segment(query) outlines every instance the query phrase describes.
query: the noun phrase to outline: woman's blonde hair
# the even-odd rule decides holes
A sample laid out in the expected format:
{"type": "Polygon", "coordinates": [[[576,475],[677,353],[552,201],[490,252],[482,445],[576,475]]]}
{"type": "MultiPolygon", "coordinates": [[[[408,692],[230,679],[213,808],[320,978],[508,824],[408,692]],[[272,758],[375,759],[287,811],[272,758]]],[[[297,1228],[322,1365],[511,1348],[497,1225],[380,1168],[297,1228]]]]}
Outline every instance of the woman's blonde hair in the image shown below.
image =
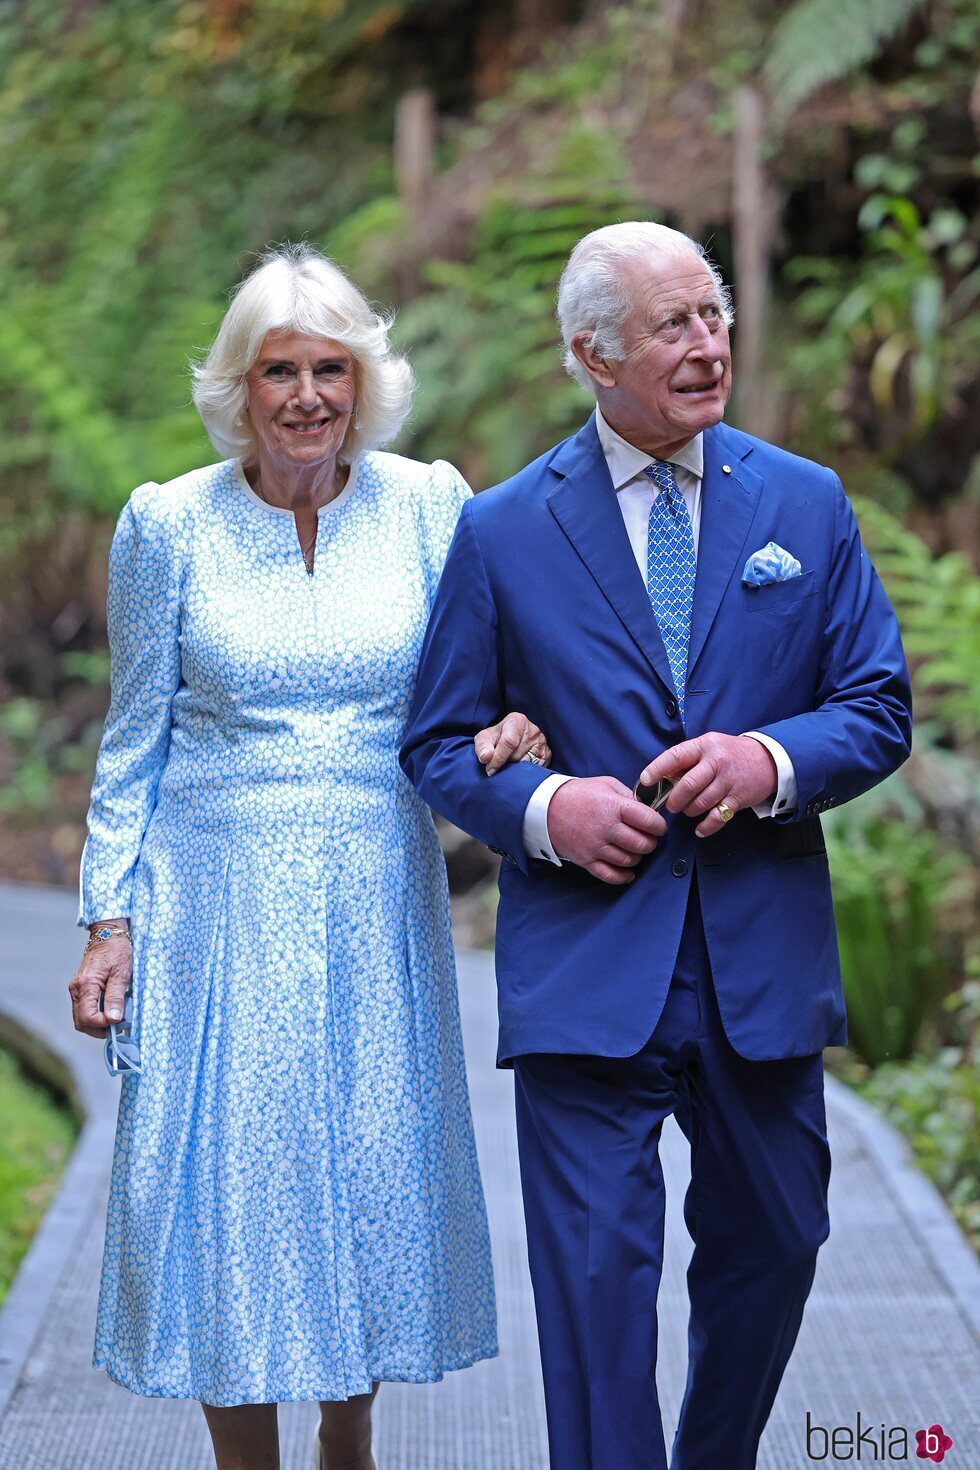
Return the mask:
{"type": "Polygon", "coordinates": [[[211,440],[222,457],[252,460],[258,447],[248,416],[246,378],[269,332],[285,330],[341,342],[355,360],[356,406],[339,457],[346,464],[366,450],[385,444],[396,435],[409,412],[415,381],[408,361],[393,350],[387,338],[393,321],[374,310],[365,296],[333,262],[307,244],[285,244],[269,249],[233,292],[228,309],[203,363],[192,365],[193,400],[211,440]]]}

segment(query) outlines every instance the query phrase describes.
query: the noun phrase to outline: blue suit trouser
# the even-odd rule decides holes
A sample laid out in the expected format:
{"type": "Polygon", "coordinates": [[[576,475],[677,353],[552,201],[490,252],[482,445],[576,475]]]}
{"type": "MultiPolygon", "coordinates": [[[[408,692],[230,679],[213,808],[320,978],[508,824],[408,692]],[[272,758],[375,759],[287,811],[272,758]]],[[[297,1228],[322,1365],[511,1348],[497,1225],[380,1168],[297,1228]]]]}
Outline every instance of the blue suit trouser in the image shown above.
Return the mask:
{"type": "Polygon", "coordinates": [[[760,1438],[800,1327],[820,1245],[828,1235],[827,1192],[830,1172],[821,1055],[754,1063],[738,1056],[726,1039],[715,998],[696,888],[692,889],[680,950],[664,1010],[650,1040],[638,1054],[624,1058],[537,1053],[515,1059],[518,1134],[530,1264],[542,1357],[552,1470],[666,1470],[667,1460],[656,1384],[657,1298],[662,1268],[665,1193],[658,1148],[664,1118],[673,1113],[691,1145],[691,1181],[685,1199],[685,1222],[695,1245],[688,1276],[690,1302],[688,1375],[670,1470],[753,1470],[760,1438]]]}

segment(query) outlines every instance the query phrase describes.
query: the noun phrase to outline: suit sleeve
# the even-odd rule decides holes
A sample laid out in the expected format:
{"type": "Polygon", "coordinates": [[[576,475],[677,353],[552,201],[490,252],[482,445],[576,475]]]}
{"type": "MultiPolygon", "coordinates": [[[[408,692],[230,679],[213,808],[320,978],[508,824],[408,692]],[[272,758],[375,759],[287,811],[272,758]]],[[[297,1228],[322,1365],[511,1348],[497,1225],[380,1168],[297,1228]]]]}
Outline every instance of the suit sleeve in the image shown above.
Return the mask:
{"type": "Polygon", "coordinates": [[[88,818],[88,833],[81,861],[79,924],[88,924],[101,918],[129,916],[134,871],[170,746],[172,700],[180,682],[178,562],[174,521],[161,513],[159,486],[149,484],[138,489],[120,515],[109,556],[108,627],[111,661],[111,700],[99,752],[88,818]]]}
{"type": "Polygon", "coordinates": [[[785,748],[797,777],[797,803],[792,819],[810,816],[858,796],[898,768],[910,754],[912,719],[910,682],[897,619],[861,540],[856,519],[838,477],[834,474],[835,500],[834,540],[828,586],[824,642],[813,711],[760,727],[760,732],[778,741],[785,748]]]}
{"type": "Polygon", "coordinates": [[[475,734],[498,719],[501,711],[510,707],[500,675],[499,629],[493,597],[474,522],[472,500],[464,503],[435,598],[421,655],[414,698],[400,757],[402,768],[427,803],[455,824],[528,872],[529,862],[522,836],[525,811],[532,792],[551,773],[528,763],[510,764],[490,778],[476,757],[473,742],[475,734]]]}

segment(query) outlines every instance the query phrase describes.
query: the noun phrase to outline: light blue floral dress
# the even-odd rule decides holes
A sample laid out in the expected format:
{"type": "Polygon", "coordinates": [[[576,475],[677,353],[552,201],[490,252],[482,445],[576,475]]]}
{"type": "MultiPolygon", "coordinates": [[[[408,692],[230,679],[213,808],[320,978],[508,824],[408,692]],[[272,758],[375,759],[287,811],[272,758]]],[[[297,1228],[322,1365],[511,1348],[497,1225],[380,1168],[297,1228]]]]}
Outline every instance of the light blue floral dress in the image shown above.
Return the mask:
{"type": "Polygon", "coordinates": [[[372,1380],[428,1381],[497,1352],[490,1255],[461,1048],[444,863],[430,814],[400,770],[397,755],[432,597],[467,488],[453,467],[369,452],[352,469],[344,492],[320,511],[314,575],[306,574],[293,517],[258,500],[235,460],[136,490],[121,515],[111,553],[109,611],[114,691],[98,763],[82,870],[81,922],[130,914],[134,939],[134,1028],[145,1070],[122,1084],[94,1363],[136,1393],[221,1404],[338,1399],[370,1390],[372,1380]]]}

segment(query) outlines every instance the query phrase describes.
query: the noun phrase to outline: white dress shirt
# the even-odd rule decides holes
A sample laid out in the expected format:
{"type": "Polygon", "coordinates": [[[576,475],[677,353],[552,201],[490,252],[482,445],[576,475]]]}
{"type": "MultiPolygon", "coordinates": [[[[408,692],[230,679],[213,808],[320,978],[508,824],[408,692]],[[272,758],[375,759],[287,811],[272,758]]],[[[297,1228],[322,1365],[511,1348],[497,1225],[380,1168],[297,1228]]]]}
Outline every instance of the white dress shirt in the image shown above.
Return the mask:
{"type": "MultiPolygon", "coordinates": [[[[596,428],[640,576],[646,586],[649,518],[651,507],[660,490],[644,472],[651,462],[650,456],[624,439],[607,423],[596,406],[596,428]]],[[[528,855],[561,865],[548,835],[547,814],[554,791],[573,777],[554,772],[535,789],[524,814],[523,841],[528,855]]],[[[691,522],[695,551],[697,556],[701,519],[703,464],[703,437],[699,434],[668,459],[674,467],[676,483],[686,505],[691,522]]],[[[791,760],[780,743],[757,731],[743,732],[762,743],[772,756],[778,776],[775,797],[754,807],[757,817],[766,818],[796,807],[796,779],[791,760]]]]}

